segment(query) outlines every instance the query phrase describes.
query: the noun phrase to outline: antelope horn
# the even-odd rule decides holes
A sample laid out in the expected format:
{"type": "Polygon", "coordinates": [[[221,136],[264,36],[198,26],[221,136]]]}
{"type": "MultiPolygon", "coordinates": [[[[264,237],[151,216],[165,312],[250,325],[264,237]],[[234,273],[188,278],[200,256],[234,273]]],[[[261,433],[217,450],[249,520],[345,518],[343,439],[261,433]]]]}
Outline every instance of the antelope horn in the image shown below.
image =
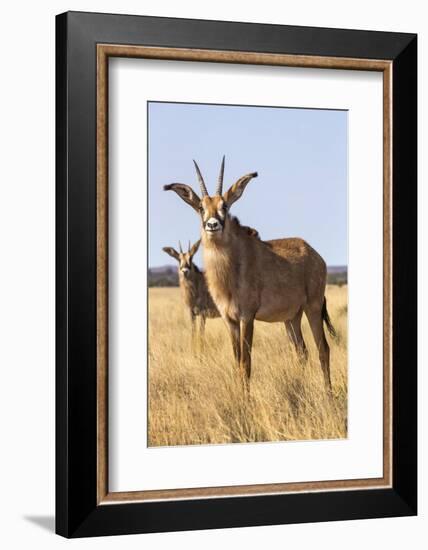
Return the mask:
{"type": "Polygon", "coordinates": [[[216,195],[222,195],[223,182],[224,172],[225,160],[225,156],[223,156],[222,162],[219,175],[217,187],[216,191],[216,195]]]}
{"type": "Polygon", "coordinates": [[[188,244],[188,252],[190,252],[191,248],[191,243],[189,239],[188,244]]]}
{"type": "Polygon", "coordinates": [[[203,196],[207,196],[209,195],[203,178],[199,168],[198,165],[195,160],[193,160],[197,174],[199,182],[202,195],[203,196]]]}
{"type": "Polygon", "coordinates": [[[182,241],[179,241],[179,245],[180,253],[183,253],[181,242],[182,241]]]}

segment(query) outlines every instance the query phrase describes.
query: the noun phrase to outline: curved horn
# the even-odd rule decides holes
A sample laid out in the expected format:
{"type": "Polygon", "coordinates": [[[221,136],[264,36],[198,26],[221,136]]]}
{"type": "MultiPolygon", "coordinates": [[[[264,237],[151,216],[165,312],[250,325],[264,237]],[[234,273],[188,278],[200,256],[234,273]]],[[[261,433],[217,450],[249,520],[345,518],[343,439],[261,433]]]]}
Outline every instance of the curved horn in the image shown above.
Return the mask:
{"type": "Polygon", "coordinates": [[[181,242],[180,240],[179,242],[179,248],[181,255],[183,252],[181,242]]]}
{"type": "Polygon", "coordinates": [[[197,174],[199,182],[202,195],[203,196],[208,196],[208,192],[203,178],[199,168],[195,160],[193,160],[197,174]]]}
{"type": "Polygon", "coordinates": [[[216,195],[222,195],[223,182],[224,172],[225,160],[225,156],[223,156],[222,162],[219,175],[217,187],[216,191],[216,195]]]}

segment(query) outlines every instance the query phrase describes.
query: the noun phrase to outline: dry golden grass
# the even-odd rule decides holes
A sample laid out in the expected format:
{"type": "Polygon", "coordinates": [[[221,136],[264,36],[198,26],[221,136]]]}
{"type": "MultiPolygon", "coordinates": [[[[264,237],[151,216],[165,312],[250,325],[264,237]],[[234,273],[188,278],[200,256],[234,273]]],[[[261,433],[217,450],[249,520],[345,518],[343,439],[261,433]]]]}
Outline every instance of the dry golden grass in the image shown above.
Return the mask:
{"type": "Polygon", "coordinates": [[[203,345],[192,346],[190,335],[190,323],[178,288],[150,288],[149,306],[149,446],[160,446],[246,442],[343,438],[347,436],[347,287],[329,286],[327,290],[328,311],[339,336],[334,340],[328,336],[331,352],[331,370],[333,395],[330,399],[326,392],[315,346],[305,316],[303,323],[303,334],[309,350],[309,362],[302,364],[289,343],[283,323],[271,324],[256,322],[253,342],[251,389],[250,398],[245,398],[239,378],[234,368],[231,347],[226,327],[221,319],[207,320],[203,345]]]}

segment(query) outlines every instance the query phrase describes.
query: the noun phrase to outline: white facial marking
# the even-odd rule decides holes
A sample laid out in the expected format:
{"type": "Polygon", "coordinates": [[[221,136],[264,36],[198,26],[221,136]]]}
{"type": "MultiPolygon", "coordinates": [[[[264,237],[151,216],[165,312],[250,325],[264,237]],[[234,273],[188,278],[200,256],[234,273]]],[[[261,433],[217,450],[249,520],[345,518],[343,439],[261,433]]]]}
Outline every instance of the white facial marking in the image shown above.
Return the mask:
{"type": "Polygon", "coordinates": [[[213,232],[217,231],[222,228],[219,222],[216,218],[212,217],[205,222],[205,230],[209,232],[213,232]]]}

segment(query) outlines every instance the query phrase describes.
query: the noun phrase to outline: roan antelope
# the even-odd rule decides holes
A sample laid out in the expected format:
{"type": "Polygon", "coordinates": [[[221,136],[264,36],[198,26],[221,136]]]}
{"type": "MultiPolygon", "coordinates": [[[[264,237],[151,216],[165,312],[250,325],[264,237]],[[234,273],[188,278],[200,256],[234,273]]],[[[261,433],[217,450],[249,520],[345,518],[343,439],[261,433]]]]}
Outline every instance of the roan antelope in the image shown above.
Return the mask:
{"type": "Polygon", "coordinates": [[[174,191],[197,212],[201,220],[201,239],[204,246],[205,275],[209,291],[230,332],[234,356],[248,388],[251,372],[251,352],[253,337],[254,320],[269,322],[284,322],[288,335],[298,352],[307,357],[307,351],[301,329],[302,313],[306,313],[317,348],[326,386],[331,389],[329,348],[324,332],[323,321],[331,334],[336,334],[328,316],[325,294],[327,269],[324,260],[310,245],[300,238],[286,238],[264,241],[241,226],[238,220],[229,214],[230,208],[242,195],[249,181],[258,176],[255,172],[242,176],[223,194],[224,161],[223,157],[215,196],[209,195],[198,165],[194,162],[201,190],[202,198],[197,195],[190,186],[180,183],[165,184],[164,189],[174,191]]]}
{"type": "Polygon", "coordinates": [[[163,251],[178,261],[178,265],[179,283],[184,301],[189,311],[190,315],[192,331],[192,340],[196,334],[196,322],[198,317],[200,321],[200,335],[203,335],[207,318],[218,318],[220,315],[209,293],[205,279],[204,273],[202,273],[193,261],[193,257],[196,253],[199,247],[201,241],[199,240],[191,246],[189,244],[187,252],[183,252],[181,243],[179,243],[180,253],[171,247],[164,247],[163,251]]]}

